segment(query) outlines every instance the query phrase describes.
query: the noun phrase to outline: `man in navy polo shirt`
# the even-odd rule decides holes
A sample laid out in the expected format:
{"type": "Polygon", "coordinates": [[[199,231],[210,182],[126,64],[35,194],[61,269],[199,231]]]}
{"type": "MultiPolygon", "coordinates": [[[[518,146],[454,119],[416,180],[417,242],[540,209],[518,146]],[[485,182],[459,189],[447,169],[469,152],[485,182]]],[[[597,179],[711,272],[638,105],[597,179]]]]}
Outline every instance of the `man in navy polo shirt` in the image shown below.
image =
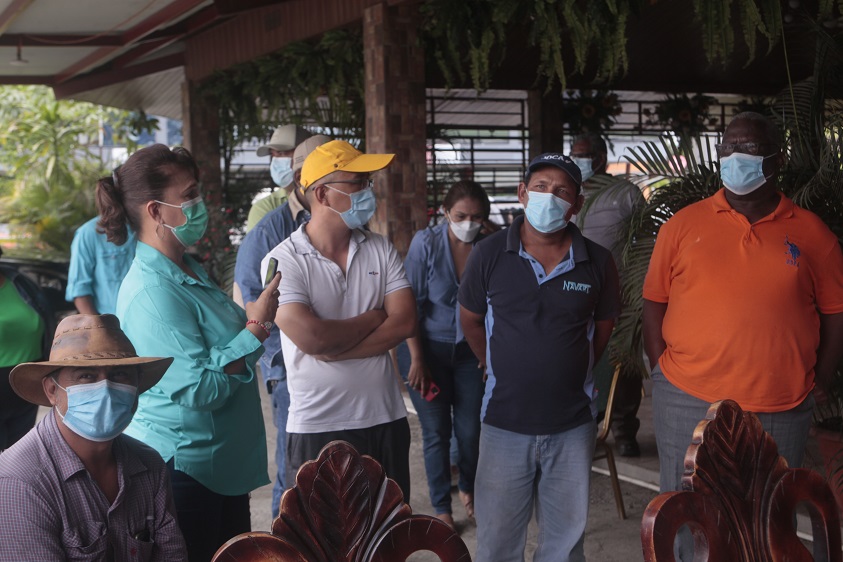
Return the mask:
{"type": "Polygon", "coordinates": [[[590,472],[596,437],[594,388],[591,370],[604,350],[620,311],[619,278],[610,251],[585,238],[569,220],[583,205],[581,172],[571,159],[561,154],[545,153],[532,160],[517,194],[526,211],[506,230],[493,234],[476,245],[468,260],[459,292],[461,326],[476,357],[484,358],[488,379],[481,413],[482,427],[475,496],[478,537],[477,562],[523,562],[527,528],[535,504],[540,539],[533,562],[584,560],[583,543],[588,508],[590,472]]]}

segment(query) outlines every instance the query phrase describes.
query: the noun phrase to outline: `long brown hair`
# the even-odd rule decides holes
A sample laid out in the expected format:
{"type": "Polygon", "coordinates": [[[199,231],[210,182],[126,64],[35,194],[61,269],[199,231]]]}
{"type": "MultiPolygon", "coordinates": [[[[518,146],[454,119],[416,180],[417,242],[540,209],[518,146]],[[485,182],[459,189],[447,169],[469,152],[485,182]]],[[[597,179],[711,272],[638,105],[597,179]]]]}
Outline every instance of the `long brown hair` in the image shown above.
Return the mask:
{"type": "Polygon", "coordinates": [[[140,218],[145,204],[150,201],[162,199],[165,189],[170,186],[174,176],[181,172],[188,172],[198,181],[199,169],[189,151],[182,147],[169,148],[162,144],[156,144],[137,151],[130,156],[125,163],[114,170],[111,176],[105,176],[98,180],[96,190],[96,202],[100,217],[97,226],[98,231],[105,233],[109,242],[120,245],[126,242],[128,236],[127,223],[136,233],[140,227],[140,218]]]}

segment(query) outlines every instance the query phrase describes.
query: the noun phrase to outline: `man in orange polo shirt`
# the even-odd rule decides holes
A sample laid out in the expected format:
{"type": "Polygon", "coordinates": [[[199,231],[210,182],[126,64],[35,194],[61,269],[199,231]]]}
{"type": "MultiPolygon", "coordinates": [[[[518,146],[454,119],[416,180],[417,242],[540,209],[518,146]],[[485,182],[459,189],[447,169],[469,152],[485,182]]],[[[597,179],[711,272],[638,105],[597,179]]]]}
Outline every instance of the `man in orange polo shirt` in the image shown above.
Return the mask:
{"type": "Polygon", "coordinates": [[[726,129],[722,144],[717,145],[724,188],[709,198],[682,209],[660,228],[644,287],[644,341],[653,372],[653,416],[660,461],[660,490],[679,490],[684,458],[696,424],[703,418],[710,403],[727,398],[737,401],[745,410],[755,412],[791,467],[800,467],[814,406],[813,388],[826,389],[843,350],[843,257],[837,238],[816,215],[798,207],[777,189],[776,179],[785,159],[777,126],[760,114],[748,112],[737,115],[726,129]]]}

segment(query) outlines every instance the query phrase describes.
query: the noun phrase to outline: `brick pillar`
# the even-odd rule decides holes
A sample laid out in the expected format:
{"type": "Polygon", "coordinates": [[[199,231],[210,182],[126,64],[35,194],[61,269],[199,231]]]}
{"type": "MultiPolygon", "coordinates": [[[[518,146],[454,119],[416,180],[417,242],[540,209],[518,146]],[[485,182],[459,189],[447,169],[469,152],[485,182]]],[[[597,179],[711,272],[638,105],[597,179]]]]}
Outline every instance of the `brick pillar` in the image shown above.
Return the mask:
{"type": "Polygon", "coordinates": [[[209,222],[205,237],[197,245],[200,259],[205,263],[208,270],[213,275],[224,252],[230,249],[230,240],[228,234],[228,225],[221,180],[219,136],[218,107],[214,99],[199,94],[197,84],[190,82],[183,87],[182,94],[184,144],[191,152],[199,168],[199,180],[204,199],[209,215],[209,222]]]}
{"type": "Polygon", "coordinates": [[[543,90],[528,90],[528,112],[530,145],[529,150],[531,159],[545,152],[564,152],[564,125],[561,119],[561,99],[557,88],[546,95],[543,90]]]}
{"type": "Polygon", "coordinates": [[[388,236],[399,252],[405,256],[414,233],[427,225],[426,176],[426,144],[424,55],[419,43],[416,26],[420,20],[417,5],[388,6],[386,1],[365,8],[363,16],[363,38],[365,69],[366,127],[366,153],[393,153],[397,156],[388,169],[376,175],[376,191],[379,201],[378,210],[370,225],[374,231],[388,236]]]}

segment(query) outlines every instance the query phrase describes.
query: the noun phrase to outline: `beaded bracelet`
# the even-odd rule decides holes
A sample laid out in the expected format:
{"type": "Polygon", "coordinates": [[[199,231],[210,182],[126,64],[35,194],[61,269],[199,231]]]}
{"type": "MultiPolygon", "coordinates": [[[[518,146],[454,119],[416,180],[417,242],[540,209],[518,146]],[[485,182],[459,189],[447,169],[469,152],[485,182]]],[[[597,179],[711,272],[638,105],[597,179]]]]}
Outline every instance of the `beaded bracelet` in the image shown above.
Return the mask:
{"type": "Polygon", "coordinates": [[[247,321],[246,325],[255,324],[261,327],[266,333],[267,337],[271,336],[270,335],[270,330],[265,324],[265,323],[255,320],[252,319],[247,321]]]}

